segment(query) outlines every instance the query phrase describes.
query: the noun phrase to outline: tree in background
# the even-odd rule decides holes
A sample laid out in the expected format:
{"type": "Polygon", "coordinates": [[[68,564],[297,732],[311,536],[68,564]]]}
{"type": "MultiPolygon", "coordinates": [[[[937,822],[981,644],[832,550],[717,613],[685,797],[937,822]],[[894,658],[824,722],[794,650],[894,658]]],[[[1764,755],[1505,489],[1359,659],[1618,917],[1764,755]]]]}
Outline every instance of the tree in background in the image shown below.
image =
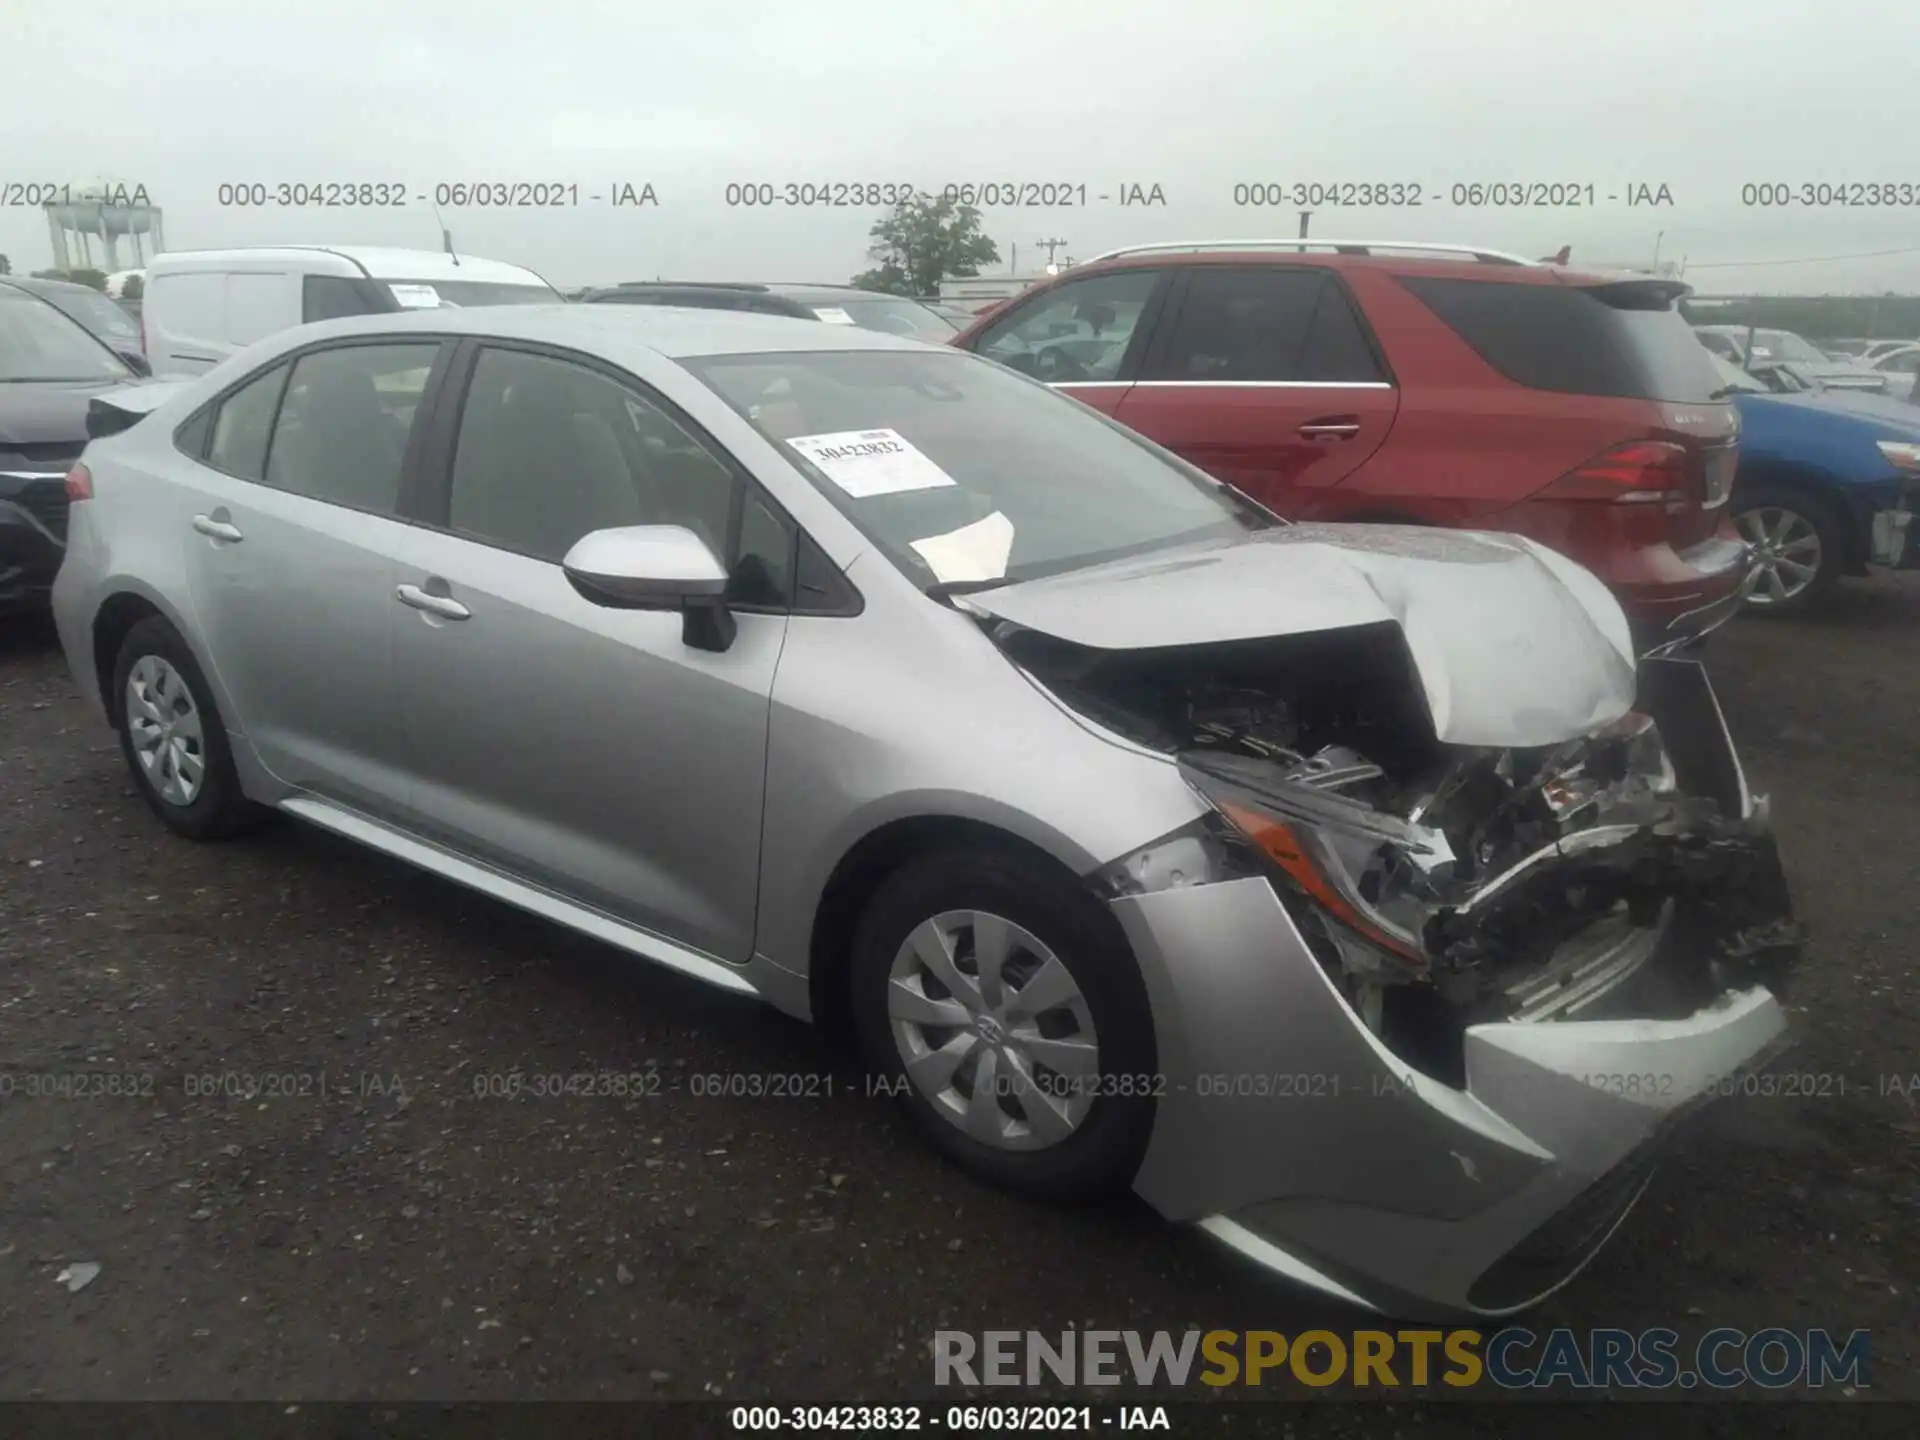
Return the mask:
{"type": "Polygon", "coordinates": [[[33,277],[82,284],[105,293],[107,279],[106,274],[98,269],[85,268],[64,271],[55,269],[32,272],[33,277]]]}
{"type": "Polygon", "coordinates": [[[936,296],[942,279],[978,275],[981,266],[1000,261],[997,245],[981,232],[981,217],[978,208],[922,192],[902,202],[872,227],[869,257],[877,267],[854,277],[851,283],[858,288],[913,297],[936,296]]]}
{"type": "Polygon", "coordinates": [[[6,275],[11,273],[11,267],[9,258],[4,254],[0,254],[0,275],[6,275]]]}
{"type": "Polygon", "coordinates": [[[139,275],[128,276],[124,283],[120,299],[130,301],[139,301],[143,299],[144,287],[144,277],[139,275]]]}

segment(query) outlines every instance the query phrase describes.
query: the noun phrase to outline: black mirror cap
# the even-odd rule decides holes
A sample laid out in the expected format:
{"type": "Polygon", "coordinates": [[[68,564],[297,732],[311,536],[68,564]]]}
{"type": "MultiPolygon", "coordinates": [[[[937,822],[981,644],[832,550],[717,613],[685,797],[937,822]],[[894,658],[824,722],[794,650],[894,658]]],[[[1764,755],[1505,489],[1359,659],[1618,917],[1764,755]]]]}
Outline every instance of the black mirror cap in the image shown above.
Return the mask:
{"type": "Polygon", "coordinates": [[[142,352],[135,350],[122,350],[116,352],[135,374],[143,378],[151,378],[153,371],[150,363],[142,352]]]}

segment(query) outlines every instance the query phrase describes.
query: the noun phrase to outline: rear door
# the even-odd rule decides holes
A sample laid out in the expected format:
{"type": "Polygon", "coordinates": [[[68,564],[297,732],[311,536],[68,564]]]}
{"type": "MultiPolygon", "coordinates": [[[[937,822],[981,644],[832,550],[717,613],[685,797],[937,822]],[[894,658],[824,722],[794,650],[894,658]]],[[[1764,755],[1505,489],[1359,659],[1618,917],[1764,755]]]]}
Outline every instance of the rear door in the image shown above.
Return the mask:
{"type": "Polygon", "coordinates": [[[1052,286],[1024,300],[1014,302],[964,347],[1035,378],[1110,416],[1115,416],[1130,388],[1152,334],[1171,279],[1171,272],[1150,268],[1127,268],[1095,274],[1052,286]]]}
{"type": "Polygon", "coordinates": [[[440,340],[409,335],[401,339],[339,343],[300,352],[237,385],[217,404],[198,463],[188,468],[193,501],[180,518],[193,597],[207,652],[237,713],[235,720],[269,771],[288,785],[381,817],[404,818],[407,784],[393,672],[395,554],[409,526],[398,518],[398,495],[424,393],[445,348],[440,340]]]}
{"type": "Polygon", "coordinates": [[[1326,493],[1355,471],[1378,449],[1393,424],[1397,401],[1392,381],[1344,286],[1332,271],[1314,266],[1204,265],[1185,269],[1135,383],[1119,405],[1115,418],[1282,513],[1308,516],[1322,507],[1326,493]]]}

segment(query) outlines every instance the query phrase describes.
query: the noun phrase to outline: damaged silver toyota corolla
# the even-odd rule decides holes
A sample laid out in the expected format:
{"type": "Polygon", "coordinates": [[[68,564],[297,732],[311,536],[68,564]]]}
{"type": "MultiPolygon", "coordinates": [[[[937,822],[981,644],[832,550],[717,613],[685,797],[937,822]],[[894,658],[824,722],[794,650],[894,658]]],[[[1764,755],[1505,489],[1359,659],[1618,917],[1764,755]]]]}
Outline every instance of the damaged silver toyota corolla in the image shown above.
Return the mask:
{"type": "Polygon", "coordinates": [[[118,729],[140,792],[174,830],[205,838],[270,805],[796,1016],[842,1019],[928,1137],[978,1176],[1051,1197],[1126,1187],[1283,1274],[1397,1314],[1515,1310],[1565,1282],[1621,1222],[1676,1126],[1782,1043],[1781,987],[1799,947],[1776,854],[1699,664],[1635,658],[1621,608],[1589,573],[1528,540],[1406,528],[1290,526],[1086,407],[980,359],[856,329],[742,315],[570,307],[426,312],[324,323],[274,338],[185,388],[117,401],[77,469],[55,613],[74,673],[118,729]]]}

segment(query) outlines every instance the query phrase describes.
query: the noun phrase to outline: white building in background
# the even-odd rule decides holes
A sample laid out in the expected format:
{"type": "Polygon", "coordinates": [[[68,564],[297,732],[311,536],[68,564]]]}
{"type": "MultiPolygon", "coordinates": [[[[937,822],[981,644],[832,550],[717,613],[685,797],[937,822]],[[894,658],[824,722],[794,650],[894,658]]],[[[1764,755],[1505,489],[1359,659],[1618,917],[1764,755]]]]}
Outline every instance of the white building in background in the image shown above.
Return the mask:
{"type": "Polygon", "coordinates": [[[45,204],[55,268],[63,271],[96,268],[114,272],[123,269],[120,240],[128,240],[136,267],[165,248],[162,210],[151,202],[145,187],[97,178],[60,187],[60,193],[45,204]],[[98,265],[93,250],[96,239],[101,253],[98,265]]]}
{"type": "Polygon", "coordinates": [[[1036,283],[1049,278],[1046,274],[1026,276],[1009,275],[969,277],[943,280],[939,287],[939,300],[964,305],[976,302],[1000,301],[1019,294],[1036,283]]]}

